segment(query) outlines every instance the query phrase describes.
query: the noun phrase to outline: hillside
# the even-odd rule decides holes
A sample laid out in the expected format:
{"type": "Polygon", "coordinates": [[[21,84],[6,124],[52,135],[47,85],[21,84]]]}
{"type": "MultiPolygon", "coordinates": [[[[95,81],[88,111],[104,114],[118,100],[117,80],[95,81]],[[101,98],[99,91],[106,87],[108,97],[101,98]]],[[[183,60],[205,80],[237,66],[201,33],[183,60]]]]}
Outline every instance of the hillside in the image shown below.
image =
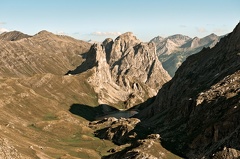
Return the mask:
{"type": "MultiPolygon", "coordinates": [[[[0,40],[0,56],[1,60],[0,63],[2,67],[0,69],[0,76],[7,77],[21,77],[32,76],[36,74],[46,73],[50,73],[54,74],[59,75],[65,74],[68,70],[76,67],[83,60],[79,55],[88,51],[91,45],[91,44],[65,36],[55,35],[46,31],[42,31],[37,34],[33,36],[28,38],[24,38],[14,41],[0,40]]],[[[8,32],[0,35],[0,37],[9,37],[13,36],[13,32],[8,32]]]]}
{"type": "Polygon", "coordinates": [[[145,100],[150,96],[156,95],[158,89],[170,78],[157,59],[154,44],[142,44],[136,37],[131,34],[126,33],[114,41],[108,39],[101,44],[90,44],[86,42],[69,37],[56,35],[47,31],[42,31],[33,36],[28,36],[19,32],[10,32],[1,34],[0,45],[1,58],[0,62],[1,66],[0,71],[0,108],[1,112],[0,123],[0,156],[4,158],[14,159],[31,158],[59,158],[63,159],[70,158],[99,158],[110,154],[109,149],[116,148],[121,150],[125,147],[118,146],[110,141],[102,140],[94,136],[95,129],[89,128],[89,121],[95,120],[97,116],[103,115],[109,112],[118,110],[114,107],[121,108],[125,108],[130,107],[145,100]],[[160,81],[154,79],[156,76],[160,78],[160,81]],[[138,63],[143,57],[142,63],[138,63]],[[119,70],[113,67],[119,66],[119,70]],[[114,56],[119,53],[118,57],[114,56]],[[141,79],[137,78],[141,75],[141,79]]]}
{"type": "Polygon", "coordinates": [[[4,158],[18,159],[27,158],[47,158],[74,157],[84,158],[89,155],[96,159],[102,156],[95,151],[99,145],[106,144],[99,151],[106,152],[109,147],[114,146],[111,142],[103,142],[93,136],[93,131],[88,128],[88,123],[86,119],[74,116],[69,111],[70,107],[75,103],[93,106],[98,106],[97,95],[86,80],[90,75],[88,72],[77,76],[63,76],[68,70],[76,67],[83,59],[79,55],[86,52],[90,49],[90,44],[64,36],[58,36],[46,31],[42,31],[35,35],[26,37],[16,40],[8,40],[14,37],[20,37],[11,32],[2,34],[5,39],[0,40],[1,61],[0,76],[0,107],[1,111],[0,124],[0,130],[1,134],[0,141],[0,156],[4,158]],[[81,152],[75,146],[84,147],[81,152]]]}
{"type": "Polygon", "coordinates": [[[239,148],[240,108],[239,97],[240,79],[240,22],[232,32],[222,39],[215,47],[204,49],[200,52],[187,58],[187,59],[177,71],[173,79],[162,87],[157,96],[155,101],[147,108],[141,111],[137,116],[144,121],[140,124],[144,127],[150,127],[152,132],[160,134],[162,142],[170,149],[180,155],[189,158],[204,158],[215,157],[231,158],[240,156],[239,148]]]}

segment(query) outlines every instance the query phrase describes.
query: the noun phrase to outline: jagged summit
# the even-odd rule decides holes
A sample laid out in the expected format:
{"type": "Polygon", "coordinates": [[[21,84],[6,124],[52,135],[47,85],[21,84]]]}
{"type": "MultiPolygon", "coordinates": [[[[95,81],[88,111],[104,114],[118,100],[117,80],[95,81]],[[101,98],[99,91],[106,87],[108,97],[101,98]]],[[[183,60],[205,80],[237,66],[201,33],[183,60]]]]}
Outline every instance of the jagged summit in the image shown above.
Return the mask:
{"type": "Polygon", "coordinates": [[[216,43],[220,40],[218,39],[222,38],[214,34],[211,34],[205,37],[201,38],[196,37],[192,38],[189,37],[184,35],[178,34],[174,34],[176,35],[169,36],[165,38],[161,38],[157,37],[152,39],[153,40],[150,41],[155,43],[157,48],[157,54],[160,61],[162,62],[163,66],[173,78],[175,72],[182,63],[188,56],[198,52],[204,48],[205,47],[209,47],[211,48],[216,45],[216,43]]]}
{"type": "Polygon", "coordinates": [[[126,48],[130,47],[130,46],[139,44],[141,41],[138,39],[137,38],[132,32],[128,32],[124,33],[116,38],[114,42],[115,43],[114,47],[117,47],[113,49],[116,50],[116,53],[118,49],[119,52],[123,52],[124,53],[126,48]]]}
{"type": "Polygon", "coordinates": [[[155,37],[151,40],[149,41],[152,42],[157,43],[163,41],[164,39],[164,38],[160,36],[156,36],[158,37],[155,37]]]}
{"type": "Polygon", "coordinates": [[[209,35],[207,36],[214,37],[219,36],[214,33],[212,33],[209,35]]]}
{"type": "Polygon", "coordinates": [[[133,37],[134,36],[135,37],[133,33],[134,32],[126,32],[122,34],[117,37],[118,38],[125,37],[130,36],[128,37],[133,37]]]}
{"type": "Polygon", "coordinates": [[[104,43],[102,44],[107,43],[111,41],[113,41],[113,39],[111,38],[107,38],[102,42],[104,43]]]}
{"type": "Polygon", "coordinates": [[[136,41],[140,42],[139,38],[138,40],[137,37],[131,32],[128,32],[124,33],[118,36],[115,40],[116,41],[120,40],[121,41],[122,40],[128,42],[132,41],[136,41]]]}
{"type": "Polygon", "coordinates": [[[191,39],[190,37],[184,35],[178,34],[174,34],[176,35],[169,36],[165,39],[168,39],[172,41],[176,44],[178,45],[182,45],[191,39]]]}
{"type": "Polygon", "coordinates": [[[95,86],[95,90],[100,94],[99,103],[104,104],[111,102],[112,103],[116,103],[120,101],[124,103],[122,108],[128,108],[139,102],[144,101],[146,97],[151,97],[156,95],[158,89],[166,82],[171,79],[168,74],[163,68],[157,57],[155,44],[151,42],[149,43],[143,43],[138,39],[131,32],[127,32],[117,37],[114,41],[109,38],[104,40],[102,44],[94,44],[90,50],[86,55],[86,60],[84,64],[79,66],[77,69],[69,72],[71,74],[77,74],[85,71],[93,67],[94,75],[90,79],[91,84],[95,86]],[[88,68],[83,70],[82,68],[88,68]]]}

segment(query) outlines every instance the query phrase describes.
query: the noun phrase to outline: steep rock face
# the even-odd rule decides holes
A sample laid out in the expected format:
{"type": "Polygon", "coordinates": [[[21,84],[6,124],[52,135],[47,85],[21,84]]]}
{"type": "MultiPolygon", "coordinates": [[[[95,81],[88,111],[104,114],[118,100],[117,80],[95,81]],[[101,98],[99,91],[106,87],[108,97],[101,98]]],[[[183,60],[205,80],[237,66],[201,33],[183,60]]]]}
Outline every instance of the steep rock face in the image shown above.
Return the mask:
{"type": "Polygon", "coordinates": [[[218,155],[227,154],[225,149],[238,152],[240,143],[239,139],[240,131],[240,105],[239,101],[240,97],[240,41],[240,24],[235,28],[228,36],[223,38],[216,46],[211,49],[204,49],[197,54],[188,57],[176,73],[173,79],[162,87],[158,94],[154,103],[149,107],[139,113],[138,117],[143,119],[141,125],[150,129],[155,133],[159,133],[166,144],[168,148],[179,154],[189,158],[198,158],[214,156],[217,151],[218,155]]]}
{"type": "Polygon", "coordinates": [[[1,58],[0,65],[1,65],[0,72],[0,76],[7,77],[17,77],[32,76],[39,73],[51,73],[61,75],[66,73],[70,69],[74,68],[82,62],[82,59],[79,55],[88,51],[91,45],[91,44],[65,36],[58,36],[46,31],[42,31],[32,37],[27,37],[21,33],[17,32],[3,33],[0,37],[0,53],[1,51],[0,58],[1,58]]]}
{"type": "Polygon", "coordinates": [[[109,64],[111,69],[111,73],[115,81],[122,87],[126,86],[135,78],[143,83],[147,84],[151,88],[156,90],[156,88],[161,88],[159,87],[170,79],[167,73],[162,67],[161,63],[157,59],[156,52],[156,48],[154,43],[150,43],[146,44],[142,43],[131,33],[125,33],[117,38],[113,44],[112,49],[110,56],[109,64]],[[129,78],[134,78],[132,79],[124,80],[124,77],[129,78]]]}
{"type": "Polygon", "coordinates": [[[98,95],[98,100],[99,104],[109,104],[109,105],[120,101],[124,101],[128,98],[128,93],[122,90],[118,85],[113,82],[112,77],[109,70],[110,70],[109,66],[106,59],[106,54],[105,50],[104,45],[98,44],[94,44],[91,49],[88,56],[92,54],[94,54],[95,55],[94,64],[90,64],[96,66],[92,68],[92,75],[88,80],[90,84],[94,87],[94,89],[98,95]]]}
{"type": "Polygon", "coordinates": [[[197,38],[199,37],[192,38],[179,34],[175,34],[177,35],[173,35],[166,38],[158,37],[154,38],[150,41],[155,43],[157,47],[157,54],[164,67],[172,77],[173,77],[176,71],[179,67],[185,60],[187,57],[198,52],[204,48],[205,47],[209,47],[211,48],[216,45],[216,43],[222,38],[214,34],[211,34],[203,38],[197,38]]]}
{"type": "Polygon", "coordinates": [[[128,32],[121,35],[113,41],[112,39],[107,39],[101,44],[93,44],[90,50],[85,56],[86,61],[81,65],[74,70],[67,73],[72,74],[76,74],[81,73],[90,69],[93,73],[92,77],[89,78],[89,82],[94,86],[95,90],[99,95],[99,104],[116,104],[121,105],[122,108],[128,108],[145,100],[150,97],[156,95],[158,89],[165,83],[170,80],[170,76],[168,74],[163,68],[156,55],[155,46],[153,43],[141,43],[132,33],[128,32]]]}

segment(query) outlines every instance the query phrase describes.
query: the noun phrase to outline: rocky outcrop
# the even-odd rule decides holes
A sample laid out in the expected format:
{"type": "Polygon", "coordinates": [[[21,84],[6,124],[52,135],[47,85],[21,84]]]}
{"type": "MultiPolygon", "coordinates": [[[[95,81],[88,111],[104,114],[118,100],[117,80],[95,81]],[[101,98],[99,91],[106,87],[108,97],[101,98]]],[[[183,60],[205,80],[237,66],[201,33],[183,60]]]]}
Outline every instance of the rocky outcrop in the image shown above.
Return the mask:
{"type": "Polygon", "coordinates": [[[113,117],[109,117],[111,118],[106,118],[102,120],[98,121],[91,122],[90,125],[91,128],[96,129],[95,134],[95,136],[101,139],[105,139],[113,141],[114,143],[119,145],[123,145],[127,143],[131,142],[131,140],[135,139],[135,138],[137,134],[136,134],[132,131],[134,128],[140,121],[139,119],[134,118],[124,119],[126,118],[117,119],[113,117]]]}
{"type": "Polygon", "coordinates": [[[164,67],[172,77],[174,76],[176,71],[179,67],[185,60],[187,57],[200,51],[205,47],[205,48],[209,47],[211,48],[216,45],[216,43],[222,38],[214,34],[211,34],[205,37],[201,38],[196,37],[192,38],[179,34],[178,34],[164,38],[157,36],[150,41],[155,43],[157,47],[157,54],[164,67]]]}
{"type": "Polygon", "coordinates": [[[90,127],[95,130],[95,136],[101,139],[114,141],[113,142],[118,145],[120,146],[116,147],[107,151],[113,153],[102,158],[107,159],[116,159],[114,158],[124,159],[128,158],[135,159],[140,159],[145,158],[152,159],[156,159],[163,158],[161,159],[175,158],[177,159],[181,157],[179,157],[170,152],[161,146],[160,141],[160,135],[158,134],[152,134],[148,135],[145,139],[140,139],[141,133],[135,131],[136,126],[140,123],[140,120],[135,118],[131,118],[125,119],[126,118],[117,119],[113,117],[109,117],[99,121],[94,121],[89,124],[90,127]],[[124,149],[118,149],[122,147],[124,147],[124,149]]]}
{"type": "Polygon", "coordinates": [[[228,148],[224,147],[223,150],[220,151],[215,154],[212,155],[212,158],[215,159],[235,159],[239,158],[240,154],[240,151],[232,148],[228,148]]]}
{"type": "Polygon", "coordinates": [[[162,67],[161,63],[157,59],[156,52],[156,48],[154,43],[141,43],[133,34],[128,32],[118,37],[115,41],[112,46],[112,50],[110,53],[110,58],[108,62],[110,66],[112,75],[114,80],[122,87],[131,87],[131,83],[133,87],[139,87],[138,89],[142,89],[138,85],[137,83],[133,83],[134,80],[136,80],[147,85],[151,88],[156,91],[156,88],[160,88],[163,84],[169,80],[170,78],[166,72],[162,67]]]}
{"type": "Polygon", "coordinates": [[[72,71],[69,71],[68,74],[78,74],[86,71],[91,69],[92,75],[89,79],[89,83],[94,86],[95,91],[99,94],[99,104],[117,105],[125,109],[144,101],[148,98],[154,96],[157,92],[159,88],[171,78],[163,68],[156,55],[155,45],[152,43],[143,43],[138,40],[132,33],[128,32],[121,35],[114,40],[110,39],[106,39],[102,44],[93,44],[89,52],[84,55],[85,62],[72,71]]]}
{"type": "Polygon", "coordinates": [[[164,148],[162,148],[159,142],[159,139],[145,139],[143,140],[137,140],[136,142],[132,143],[130,147],[129,147],[123,151],[118,152],[114,154],[113,154],[103,157],[105,159],[117,159],[115,158],[122,159],[127,159],[125,158],[134,159],[156,159],[160,159],[158,158],[165,159],[171,158],[173,157],[177,159],[179,157],[172,155],[174,154],[168,154],[167,150],[164,150],[164,148]]]}
{"type": "Polygon", "coordinates": [[[22,158],[21,154],[19,154],[18,150],[12,145],[11,144],[8,139],[4,138],[1,137],[0,140],[0,154],[1,158],[8,159],[20,159],[22,158]]]}
{"type": "Polygon", "coordinates": [[[215,47],[204,49],[200,52],[187,58],[187,60],[181,65],[173,79],[162,87],[157,96],[153,104],[140,112],[137,116],[142,119],[141,126],[148,128],[153,132],[161,135],[161,141],[165,143],[166,147],[183,156],[189,158],[208,158],[216,155],[225,158],[230,158],[231,155],[238,159],[240,140],[239,142],[240,128],[240,105],[239,101],[240,97],[240,48],[240,22],[232,32],[222,39],[215,47]]]}

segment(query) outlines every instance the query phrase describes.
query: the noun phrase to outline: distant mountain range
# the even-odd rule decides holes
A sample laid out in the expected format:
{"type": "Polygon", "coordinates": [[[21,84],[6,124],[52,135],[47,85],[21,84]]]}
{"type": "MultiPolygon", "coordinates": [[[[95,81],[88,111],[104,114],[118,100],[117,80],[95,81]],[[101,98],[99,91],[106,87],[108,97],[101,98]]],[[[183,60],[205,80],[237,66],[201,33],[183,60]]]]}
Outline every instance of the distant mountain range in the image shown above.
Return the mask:
{"type": "Polygon", "coordinates": [[[187,57],[200,51],[205,47],[205,48],[209,47],[212,48],[221,38],[221,36],[218,36],[214,34],[211,34],[205,37],[201,38],[196,37],[192,38],[189,37],[184,35],[178,34],[170,36],[169,36],[165,38],[158,36],[152,39],[151,42],[154,42],[156,45],[156,49],[159,59],[162,63],[164,69],[168,71],[169,75],[173,77],[176,71],[182,63],[182,62],[186,60],[187,57]]]}

